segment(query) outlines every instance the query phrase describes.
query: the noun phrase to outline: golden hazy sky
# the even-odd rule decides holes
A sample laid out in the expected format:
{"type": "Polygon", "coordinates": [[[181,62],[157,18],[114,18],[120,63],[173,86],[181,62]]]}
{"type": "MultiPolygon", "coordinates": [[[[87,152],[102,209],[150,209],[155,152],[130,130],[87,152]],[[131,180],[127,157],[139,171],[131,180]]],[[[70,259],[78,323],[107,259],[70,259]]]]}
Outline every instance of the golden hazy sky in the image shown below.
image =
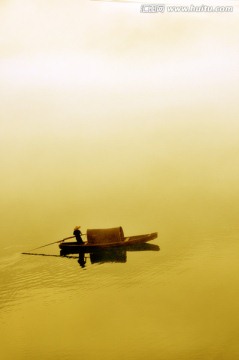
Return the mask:
{"type": "Polygon", "coordinates": [[[229,83],[232,88],[237,85],[238,43],[238,12],[228,13],[214,14],[210,13],[190,14],[144,14],[140,13],[140,4],[87,1],[49,1],[41,1],[33,2],[24,0],[20,3],[16,1],[2,1],[0,17],[1,66],[0,70],[2,90],[28,89],[52,86],[58,89],[64,88],[80,90],[85,87],[97,91],[100,87],[115,88],[120,92],[131,91],[139,91],[138,86],[143,85],[162,94],[180,89],[180,98],[185,91],[193,91],[197,85],[206,88],[213,86],[217,88],[222,83],[229,83]]]}
{"type": "MultiPolygon", "coordinates": [[[[146,14],[140,13],[140,3],[126,3],[66,0],[54,1],[7,0],[0,2],[0,91],[1,103],[0,112],[1,164],[2,170],[1,195],[13,210],[27,201],[32,205],[37,198],[37,216],[51,203],[50,208],[68,209],[69,217],[78,215],[74,203],[88,204],[91,196],[91,204],[95,204],[95,199],[118,195],[119,202],[134,191],[134,201],[140,197],[158,199],[167,189],[167,184],[177,182],[195,185],[195,177],[189,175],[193,168],[197,173],[196,185],[204,182],[207,170],[213,183],[212,164],[218,164],[219,156],[223,161],[222,169],[214,168],[214,173],[223,172],[229,178],[228,188],[238,180],[238,174],[234,172],[237,148],[239,75],[239,15],[237,5],[232,13],[180,13],[146,14]],[[150,187],[152,194],[146,194],[150,187]]],[[[238,2],[226,1],[233,5],[238,2]]]]}

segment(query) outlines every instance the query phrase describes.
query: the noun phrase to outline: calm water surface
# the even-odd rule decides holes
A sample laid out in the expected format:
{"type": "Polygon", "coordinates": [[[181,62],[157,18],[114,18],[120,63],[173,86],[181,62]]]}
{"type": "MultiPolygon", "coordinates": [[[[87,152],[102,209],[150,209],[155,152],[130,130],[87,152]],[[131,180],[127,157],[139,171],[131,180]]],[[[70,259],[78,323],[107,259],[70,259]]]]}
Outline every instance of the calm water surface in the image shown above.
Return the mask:
{"type": "MultiPolygon", "coordinates": [[[[79,357],[91,359],[144,359],[148,356],[152,359],[236,359],[239,353],[237,337],[238,331],[238,305],[239,285],[237,279],[238,269],[238,229],[214,231],[214,234],[178,232],[174,237],[163,234],[151,243],[161,245],[160,251],[127,252],[126,262],[109,262],[93,263],[87,258],[85,268],[80,267],[76,257],[64,258],[56,256],[39,256],[21,255],[15,246],[3,249],[1,257],[1,298],[0,302],[2,349],[5,359],[78,359],[79,357]]],[[[50,255],[59,255],[57,248],[53,245],[54,249],[38,252],[50,255]]]]}

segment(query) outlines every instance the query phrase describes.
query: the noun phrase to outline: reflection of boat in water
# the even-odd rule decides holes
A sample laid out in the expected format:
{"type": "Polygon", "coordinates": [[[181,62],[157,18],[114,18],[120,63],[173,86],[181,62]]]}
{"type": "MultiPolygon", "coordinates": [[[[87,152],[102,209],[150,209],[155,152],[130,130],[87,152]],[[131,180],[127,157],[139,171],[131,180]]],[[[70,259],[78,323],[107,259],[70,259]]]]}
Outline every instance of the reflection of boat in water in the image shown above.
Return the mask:
{"type": "Polygon", "coordinates": [[[37,253],[25,252],[21,254],[28,255],[50,257],[56,257],[72,259],[78,259],[79,264],[83,267],[87,261],[85,260],[89,258],[92,264],[99,263],[104,263],[108,262],[115,263],[126,263],[127,259],[127,252],[158,251],[161,249],[158,245],[146,243],[130,245],[127,246],[102,249],[95,249],[75,251],[76,252],[72,255],[62,250],[60,251],[60,255],[37,253]]]}
{"type": "Polygon", "coordinates": [[[127,252],[129,251],[131,252],[136,251],[134,252],[141,251],[159,251],[159,247],[158,245],[150,244],[144,243],[146,244],[131,245],[130,247],[130,245],[126,247],[121,247],[110,249],[101,250],[90,252],[90,257],[91,263],[106,262],[118,262],[125,263],[127,260],[127,252]]]}
{"type": "Polygon", "coordinates": [[[82,244],[75,242],[63,242],[59,245],[62,254],[69,254],[81,252],[91,252],[95,250],[99,250],[129,247],[132,246],[143,244],[154,239],[158,236],[157,232],[152,233],[148,234],[135,236],[125,237],[123,231],[122,226],[117,228],[105,229],[97,229],[87,230],[87,242],[82,244]]]}
{"type": "Polygon", "coordinates": [[[141,244],[137,244],[110,248],[112,247],[101,249],[103,248],[81,248],[77,251],[74,247],[74,254],[70,255],[64,249],[60,251],[60,255],[49,254],[39,253],[34,253],[26,252],[21,254],[39,256],[58,257],[72,259],[77,259],[80,266],[84,268],[86,263],[87,259],[90,259],[91,264],[101,263],[99,264],[108,263],[127,263],[127,252],[131,252],[154,251],[158,251],[161,249],[158,245],[146,243],[141,244]]]}
{"type": "MultiPolygon", "coordinates": [[[[127,252],[150,251],[159,251],[160,249],[158,245],[152,244],[144,243],[142,244],[138,244],[119,247],[116,247],[104,249],[98,249],[82,250],[78,251],[78,262],[81,267],[85,267],[86,261],[89,257],[91,264],[101,263],[99,264],[106,263],[127,263],[127,252]]],[[[62,256],[68,256],[62,249],[59,254],[62,256]]]]}

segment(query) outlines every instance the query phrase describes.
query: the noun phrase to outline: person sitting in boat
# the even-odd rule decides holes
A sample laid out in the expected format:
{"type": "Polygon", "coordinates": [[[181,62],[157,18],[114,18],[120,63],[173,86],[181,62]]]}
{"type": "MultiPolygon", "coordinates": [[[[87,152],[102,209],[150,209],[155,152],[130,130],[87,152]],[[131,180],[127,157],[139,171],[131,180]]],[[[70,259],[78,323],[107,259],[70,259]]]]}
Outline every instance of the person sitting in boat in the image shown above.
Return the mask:
{"type": "Polygon", "coordinates": [[[79,230],[81,226],[76,226],[74,229],[73,235],[74,235],[76,239],[79,244],[84,244],[84,243],[81,237],[82,234],[80,230],[79,230]]]}

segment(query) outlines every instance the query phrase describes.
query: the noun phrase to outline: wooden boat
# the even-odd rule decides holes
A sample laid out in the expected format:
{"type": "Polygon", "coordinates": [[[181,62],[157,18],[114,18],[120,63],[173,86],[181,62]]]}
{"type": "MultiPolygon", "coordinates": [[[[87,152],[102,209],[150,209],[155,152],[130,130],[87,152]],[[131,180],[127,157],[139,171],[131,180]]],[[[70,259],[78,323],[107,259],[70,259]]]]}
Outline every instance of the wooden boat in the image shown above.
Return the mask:
{"type": "Polygon", "coordinates": [[[123,231],[122,226],[117,228],[105,229],[91,229],[87,230],[87,241],[83,244],[76,242],[63,242],[59,244],[59,248],[61,249],[61,253],[68,253],[89,252],[98,250],[114,248],[119,247],[127,247],[129,248],[135,245],[138,245],[153,240],[158,236],[157,232],[141,235],[125,237],[123,231]]]}

